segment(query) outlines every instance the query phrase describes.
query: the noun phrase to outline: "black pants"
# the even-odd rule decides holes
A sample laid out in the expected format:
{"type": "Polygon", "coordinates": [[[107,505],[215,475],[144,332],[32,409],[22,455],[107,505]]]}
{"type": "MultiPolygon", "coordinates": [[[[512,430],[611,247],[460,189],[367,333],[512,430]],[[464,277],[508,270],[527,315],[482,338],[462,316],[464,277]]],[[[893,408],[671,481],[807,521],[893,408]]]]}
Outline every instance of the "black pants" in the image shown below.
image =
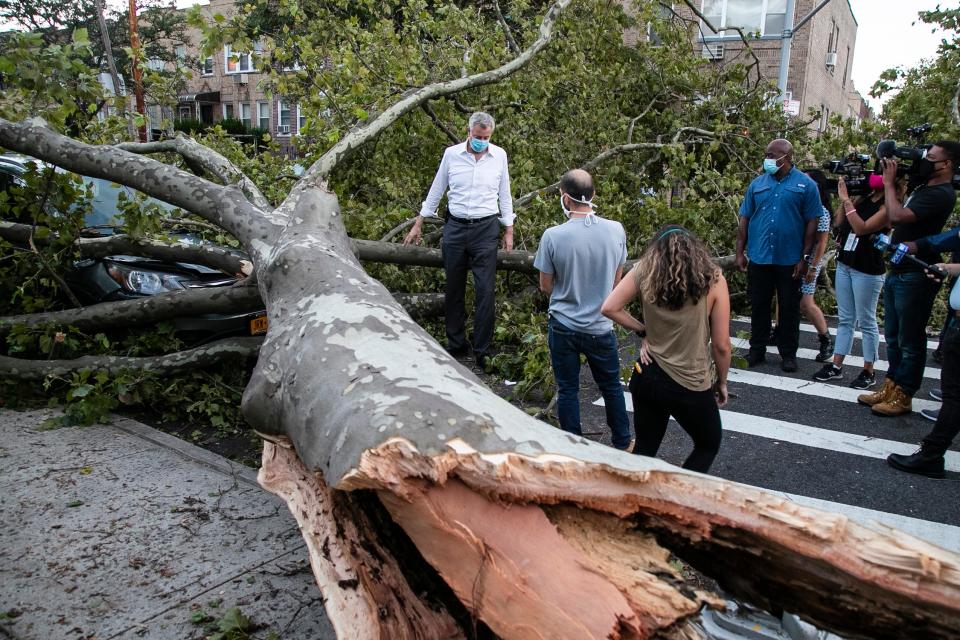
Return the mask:
{"type": "Polygon", "coordinates": [[[467,347],[465,331],[465,296],[467,270],[472,271],[475,293],[475,313],[472,344],[476,354],[489,354],[492,341],[495,315],[494,300],[497,249],[499,242],[499,222],[496,215],[472,224],[464,224],[448,218],[443,230],[442,252],[446,276],[445,295],[445,323],[448,349],[457,350],[467,347]]]}
{"type": "Polygon", "coordinates": [[[923,440],[924,449],[931,449],[941,453],[946,451],[960,431],[960,329],[956,317],[945,333],[941,348],[943,356],[941,375],[942,404],[938,418],[932,430],[923,440]]]}
{"type": "Polygon", "coordinates": [[[771,305],[774,293],[776,292],[779,304],[778,345],[781,357],[795,357],[799,343],[799,324],[800,280],[793,278],[794,265],[764,265],[751,262],[748,266],[748,297],[751,307],[751,326],[750,351],[765,352],[769,336],[771,321],[771,305]]]}
{"type": "Polygon", "coordinates": [[[655,363],[648,365],[640,365],[643,373],[638,373],[635,368],[629,384],[634,406],[634,425],[636,437],[635,453],[652,457],[656,455],[665,433],[671,414],[693,440],[694,449],[683,464],[683,468],[706,473],[718,453],[722,437],[720,413],[712,390],[700,391],[689,390],[675,381],[655,363]]]}

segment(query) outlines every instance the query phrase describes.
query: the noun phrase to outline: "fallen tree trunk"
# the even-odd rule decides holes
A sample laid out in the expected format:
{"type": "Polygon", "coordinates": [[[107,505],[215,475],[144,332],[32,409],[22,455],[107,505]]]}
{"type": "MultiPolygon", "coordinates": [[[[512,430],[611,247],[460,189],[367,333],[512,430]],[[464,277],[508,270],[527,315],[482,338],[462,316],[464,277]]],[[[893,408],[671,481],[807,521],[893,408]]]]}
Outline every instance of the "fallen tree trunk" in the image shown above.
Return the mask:
{"type": "MultiPolygon", "coordinates": [[[[789,608],[814,623],[851,637],[954,638],[960,625],[960,556],[896,531],[866,528],[839,515],[799,506],[776,494],[676,468],[656,459],[630,455],[550,427],[500,399],[420,328],[382,285],[364,272],[345,231],[336,198],[322,182],[338,161],[421,101],[493,81],[521,66],[513,61],[489,75],[479,74],[405,94],[401,108],[390,109],[346,135],[312,167],[280,206],[270,211],[245,196],[239,187],[218,185],[163,164],[110,147],[91,147],[57,135],[35,121],[17,125],[0,120],[0,145],[45,159],[77,173],[114,180],[192,211],[240,238],[253,261],[257,283],[269,317],[269,329],[241,407],[250,424],[272,441],[264,449],[264,484],[283,495],[298,518],[334,625],[344,637],[481,637],[485,626],[509,638],[603,638],[692,637],[688,621],[701,604],[717,606],[716,596],[699,592],[667,567],[670,552],[689,561],[733,594],[770,609],[789,608]],[[395,536],[379,536],[383,508],[398,526],[395,536]],[[290,442],[282,456],[272,442],[290,442]]],[[[536,45],[542,46],[566,0],[560,0],[549,10],[536,45]]]]}
{"type": "MultiPolygon", "coordinates": [[[[511,637],[537,637],[537,630],[510,626],[509,598],[478,602],[465,592],[465,576],[452,568],[473,549],[498,549],[500,564],[525,568],[509,576],[476,570],[476,587],[497,594],[505,583],[536,585],[537,597],[549,600],[537,611],[562,610],[577,618],[567,620],[572,637],[649,637],[655,630],[680,624],[698,607],[671,605],[669,623],[651,608],[650,586],[639,581],[617,586],[587,611],[570,608],[569,590],[552,591],[558,576],[533,570],[557,561],[551,528],[497,515],[496,504],[513,504],[523,509],[565,504],[595,512],[609,523],[624,521],[648,533],[736,595],[770,608],[787,607],[821,626],[854,636],[895,637],[902,625],[923,628],[928,637],[948,638],[960,622],[960,557],[899,533],[871,531],[840,516],[798,506],[764,491],[677,469],[657,460],[621,453],[541,424],[493,394],[418,327],[352,257],[350,239],[334,225],[339,219],[332,194],[303,193],[269,260],[257,255],[258,279],[270,311],[270,330],[255,373],[244,395],[243,411],[253,426],[272,437],[288,436],[304,466],[337,490],[372,489],[465,604],[496,632],[511,637]],[[472,492],[472,511],[487,512],[489,517],[469,525],[434,502],[433,493],[453,482],[472,492]],[[528,538],[535,544],[510,548],[503,540],[528,538]],[[503,522],[503,532],[478,526],[489,519],[503,522]],[[823,593],[841,594],[830,600],[823,593]]],[[[633,547],[622,539],[615,562],[636,562],[633,547]]],[[[655,586],[657,590],[671,587],[672,576],[655,586]]],[[[549,617],[538,617],[536,627],[547,625],[549,617]]]]}

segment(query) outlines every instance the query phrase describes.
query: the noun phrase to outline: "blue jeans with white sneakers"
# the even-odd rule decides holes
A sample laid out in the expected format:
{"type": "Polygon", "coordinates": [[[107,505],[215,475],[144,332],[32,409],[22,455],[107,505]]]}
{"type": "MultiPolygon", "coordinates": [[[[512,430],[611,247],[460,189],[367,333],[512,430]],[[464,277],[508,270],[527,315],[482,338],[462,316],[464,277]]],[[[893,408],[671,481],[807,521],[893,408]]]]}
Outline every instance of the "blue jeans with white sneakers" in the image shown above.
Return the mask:
{"type": "Polygon", "coordinates": [[[879,331],[876,316],[877,305],[884,284],[884,276],[864,273],[838,262],[835,277],[835,286],[839,321],[833,354],[841,356],[850,355],[853,343],[854,325],[858,324],[863,337],[862,342],[863,357],[865,362],[872,363],[877,360],[879,347],[879,331]]]}

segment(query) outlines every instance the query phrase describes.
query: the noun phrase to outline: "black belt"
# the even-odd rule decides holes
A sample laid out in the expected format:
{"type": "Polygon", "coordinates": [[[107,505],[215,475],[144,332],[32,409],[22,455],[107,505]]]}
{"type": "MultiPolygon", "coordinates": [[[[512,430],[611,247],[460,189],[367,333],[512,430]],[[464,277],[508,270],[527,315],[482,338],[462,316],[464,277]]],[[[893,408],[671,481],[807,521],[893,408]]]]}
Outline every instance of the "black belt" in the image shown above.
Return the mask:
{"type": "Polygon", "coordinates": [[[493,218],[498,218],[500,214],[494,214],[478,218],[462,218],[452,215],[448,215],[448,220],[461,224],[475,224],[479,223],[484,222],[493,218]]]}

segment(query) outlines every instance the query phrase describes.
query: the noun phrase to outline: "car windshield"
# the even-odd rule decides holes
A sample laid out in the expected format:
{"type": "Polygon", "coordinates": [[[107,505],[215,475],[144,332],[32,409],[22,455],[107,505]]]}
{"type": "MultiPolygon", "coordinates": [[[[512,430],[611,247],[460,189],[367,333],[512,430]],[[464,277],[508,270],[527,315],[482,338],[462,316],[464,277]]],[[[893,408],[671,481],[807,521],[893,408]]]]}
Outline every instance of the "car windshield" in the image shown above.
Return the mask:
{"type": "MultiPolygon", "coordinates": [[[[126,201],[130,201],[135,199],[138,192],[131,188],[116,184],[104,179],[84,177],[84,182],[91,188],[92,198],[89,209],[84,219],[84,226],[88,228],[97,227],[116,227],[122,225],[123,221],[122,211],[120,209],[120,193],[124,193],[126,201]]],[[[145,200],[145,204],[159,206],[169,213],[178,208],[157,199],[149,197],[145,200]]]]}

